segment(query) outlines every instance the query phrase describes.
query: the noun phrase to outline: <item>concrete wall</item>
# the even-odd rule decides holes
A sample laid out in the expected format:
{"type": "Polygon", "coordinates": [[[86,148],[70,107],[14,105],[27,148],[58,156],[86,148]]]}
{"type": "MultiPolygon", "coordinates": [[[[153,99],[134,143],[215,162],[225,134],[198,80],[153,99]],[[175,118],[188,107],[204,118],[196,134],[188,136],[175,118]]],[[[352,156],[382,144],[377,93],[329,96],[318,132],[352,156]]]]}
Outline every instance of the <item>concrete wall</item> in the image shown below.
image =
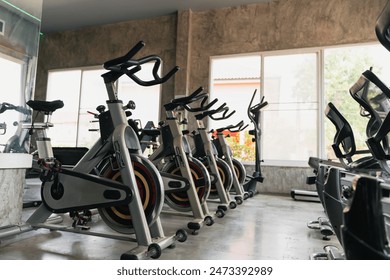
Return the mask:
{"type": "MultiPolygon", "coordinates": [[[[293,167],[271,166],[262,166],[261,169],[264,180],[262,183],[257,183],[257,190],[261,193],[289,194],[291,190],[295,189],[304,190],[315,190],[315,186],[309,185],[306,184],[306,178],[314,173],[311,167],[293,167]]],[[[245,165],[246,170],[248,175],[252,175],[254,171],[254,165],[245,165]]]]}
{"type": "Polygon", "coordinates": [[[207,11],[193,14],[192,27],[192,39],[190,88],[195,88],[199,85],[208,86],[210,56],[263,51],[279,50],[345,44],[376,41],[374,30],[376,19],[387,1],[383,0],[366,1],[362,0],[285,0],[283,1],[271,1],[265,4],[251,5],[207,11]]]}
{"type": "Polygon", "coordinates": [[[46,34],[41,40],[38,68],[37,87],[36,97],[44,97],[46,90],[48,70],[56,69],[99,65],[111,58],[122,55],[139,40],[145,41],[147,45],[139,55],[154,53],[160,55],[163,59],[167,70],[176,65],[181,66],[181,71],[176,75],[176,79],[169,82],[163,87],[163,101],[172,98],[174,94],[183,94],[188,91],[192,91],[201,86],[207,89],[209,81],[209,64],[211,56],[264,51],[311,47],[377,41],[374,31],[376,19],[387,0],[283,0],[200,12],[182,11],[174,15],[142,20],[131,21],[58,33],[46,34]]]}
{"type": "MultiPolygon", "coordinates": [[[[52,69],[59,69],[101,65],[106,61],[113,58],[121,56],[128,52],[130,48],[140,41],[145,41],[146,47],[140,51],[139,56],[145,56],[151,54],[159,54],[164,61],[165,69],[170,69],[175,66],[176,32],[176,16],[165,16],[157,18],[119,23],[58,33],[46,34],[41,38],[36,86],[36,98],[44,98],[46,92],[48,71],[52,69]]],[[[170,100],[173,92],[174,78],[163,85],[162,102],[170,100]]]]}
{"type": "MultiPolygon", "coordinates": [[[[37,98],[45,98],[48,70],[55,69],[99,65],[108,59],[122,55],[133,45],[141,39],[147,44],[140,55],[154,53],[163,57],[166,71],[175,65],[181,66],[181,70],[174,79],[164,85],[162,91],[162,103],[176,95],[185,94],[203,85],[208,90],[210,57],[220,55],[335,45],[377,41],[374,30],[376,19],[387,0],[288,0],[278,1],[274,0],[267,3],[247,5],[243,6],[198,12],[190,11],[182,11],[174,15],[120,23],[52,34],[46,34],[41,41],[39,58],[36,94],[37,98]]],[[[284,168],[270,168],[268,172],[264,172],[268,178],[267,183],[277,186],[278,192],[285,192],[297,186],[295,175],[308,171],[304,169],[284,168]],[[281,177],[285,178],[281,181],[276,181],[281,177]]]]}

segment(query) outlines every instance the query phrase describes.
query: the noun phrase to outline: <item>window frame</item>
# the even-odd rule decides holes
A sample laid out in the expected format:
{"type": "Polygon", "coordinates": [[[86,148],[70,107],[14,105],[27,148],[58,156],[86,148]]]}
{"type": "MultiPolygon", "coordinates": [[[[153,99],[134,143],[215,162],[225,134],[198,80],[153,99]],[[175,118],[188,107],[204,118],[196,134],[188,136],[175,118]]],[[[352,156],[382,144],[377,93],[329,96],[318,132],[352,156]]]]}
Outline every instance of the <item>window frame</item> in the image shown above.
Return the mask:
{"type": "MultiPolygon", "coordinates": [[[[324,79],[325,63],[325,51],[334,48],[343,48],[365,46],[380,45],[377,41],[369,42],[351,44],[329,45],[330,46],[315,47],[294,49],[244,53],[213,56],[210,57],[209,86],[211,93],[213,90],[213,83],[212,70],[213,60],[216,59],[253,55],[259,55],[261,60],[260,71],[260,97],[266,96],[264,89],[265,84],[264,81],[265,77],[264,72],[264,62],[266,57],[273,56],[290,55],[311,53],[315,53],[317,57],[316,63],[317,71],[316,80],[317,78],[317,98],[318,102],[317,119],[317,155],[313,155],[324,159],[326,155],[325,148],[325,118],[324,111],[326,106],[325,101],[325,83],[324,79]]],[[[263,165],[268,166],[302,167],[307,167],[307,161],[291,160],[269,160],[264,160],[263,165]]],[[[254,165],[254,162],[243,162],[247,165],[254,165]]],[[[261,151],[264,147],[264,141],[262,138],[261,145],[261,151]]],[[[263,127],[264,117],[261,120],[261,127],[263,127]]]]}
{"type": "MultiPolygon", "coordinates": [[[[83,76],[85,71],[87,71],[106,70],[100,65],[96,65],[94,66],[72,67],[68,68],[64,68],[52,69],[48,70],[47,78],[47,86],[49,83],[49,77],[50,73],[62,72],[69,71],[80,71],[80,82],[78,92],[78,108],[77,123],[76,140],[75,138],[73,147],[81,147],[80,144],[79,134],[80,118],[80,111],[81,95],[83,84],[83,76]]],[[[161,89],[162,91],[161,85],[159,89],[159,94],[158,101],[161,108],[161,89]]],[[[119,90],[119,78],[115,83],[115,88],[119,90]]],[[[47,100],[48,94],[48,86],[46,89],[45,99],[47,100]]],[[[160,120],[161,116],[161,110],[158,110],[158,117],[160,120]]],[[[103,100],[102,101],[102,105],[107,105],[105,103],[107,99],[103,100]]],[[[102,84],[103,82],[103,78],[101,78],[102,84]]],[[[124,100],[123,101],[124,103],[128,101],[124,100]]],[[[142,123],[143,126],[147,123],[142,123]]]]}

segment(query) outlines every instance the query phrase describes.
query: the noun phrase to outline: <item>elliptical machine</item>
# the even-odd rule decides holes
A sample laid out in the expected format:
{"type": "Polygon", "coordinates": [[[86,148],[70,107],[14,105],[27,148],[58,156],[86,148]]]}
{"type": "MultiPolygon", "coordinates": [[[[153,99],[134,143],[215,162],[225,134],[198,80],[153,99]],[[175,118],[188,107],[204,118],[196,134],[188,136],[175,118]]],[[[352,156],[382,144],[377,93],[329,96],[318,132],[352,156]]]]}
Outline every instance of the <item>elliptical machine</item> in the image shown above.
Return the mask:
{"type": "Polygon", "coordinates": [[[263,162],[261,155],[261,110],[267,106],[268,102],[264,100],[264,95],[261,99],[259,103],[252,105],[256,95],[257,89],[254,92],[248,107],[247,113],[249,118],[254,125],[254,129],[250,130],[248,134],[253,135],[252,142],[255,142],[255,170],[252,175],[253,176],[247,175],[246,180],[243,185],[245,191],[249,193],[250,197],[257,193],[256,186],[258,182],[262,183],[264,180],[261,170],[261,162],[263,162]]]}

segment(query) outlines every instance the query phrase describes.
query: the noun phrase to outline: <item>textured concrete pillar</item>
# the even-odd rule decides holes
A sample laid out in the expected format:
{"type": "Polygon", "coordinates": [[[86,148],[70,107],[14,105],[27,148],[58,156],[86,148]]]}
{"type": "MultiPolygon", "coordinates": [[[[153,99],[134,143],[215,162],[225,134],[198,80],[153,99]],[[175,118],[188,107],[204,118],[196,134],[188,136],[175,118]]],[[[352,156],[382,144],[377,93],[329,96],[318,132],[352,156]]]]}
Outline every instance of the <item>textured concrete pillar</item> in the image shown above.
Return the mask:
{"type": "Polygon", "coordinates": [[[18,224],[21,222],[23,203],[23,193],[24,189],[26,168],[31,168],[32,162],[32,155],[17,153],[0,153],[0,227],[18,224]]]}
{"type": "Polygon", "coordinates": [[[22,202],[23,194],[25,173],[25,169],[0,169],[0,227],[18,224],[21,222],[23,200],[22,202]]]}
{"type": "Polygon", "coordinates": [[[175,81],[175,88],[174,92],[175,96],[186,95],[189,93],[188,87],[190,75],[190,68],[191,62],[190,60],[192,43],[191,36],[192,30],[192,26],[191,22],[192,18],[192,10],[187,10],[185,11],[179,11],[177,18],[177,27],[176,50],[176,64],[182,69],[176,74],[175,81]]]}

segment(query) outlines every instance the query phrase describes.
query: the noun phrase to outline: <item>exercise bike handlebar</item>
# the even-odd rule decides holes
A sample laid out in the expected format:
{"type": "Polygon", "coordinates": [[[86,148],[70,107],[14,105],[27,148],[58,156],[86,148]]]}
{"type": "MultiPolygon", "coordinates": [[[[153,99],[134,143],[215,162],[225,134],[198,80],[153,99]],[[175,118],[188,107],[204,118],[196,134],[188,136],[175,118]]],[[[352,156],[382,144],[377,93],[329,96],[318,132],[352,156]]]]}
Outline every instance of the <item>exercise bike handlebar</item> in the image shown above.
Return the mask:
{"type": "Polygon", "coordinates": [[[134,71],[130,73],[125,74],[138,84],[142,86],[151,86],[164,83],[170,79],[180,68],[176,66],[168,72],[165,76],[161,77],[158,74],[161,63],[161,58],[155,55],[151,55],[146,57],[145,57],[138,60],[130,60],[126,62],[126,65],[128,65],[128,67],[139,67],[143,64],[154,61],[154,65],[152,71],[153,76],[154,80],[145,81],[136,76],[136,74],[139,70],[138,71],[134,71]]]}
{"type": "Polygon", "coordinates": [[[139,41],[126,55],[113,59],[110,60],[104,63],[103,66],[105,69],[110,70],[117,71],[121,71],[122,69],[121,65],[129,60],[145,46],[145,44],[143,41],[139,41]]]}
{"type": "Polygon", "coordinates": [[[9,103],[3,102],[5,103],[0,103],[0,114],[3,113],[8,110],[14,110],[21,113],[25,115],[30,115],[31,113],[32,112],[28,109],[24,107],[20,106],[16,106],[9,103]]]}
{"type": "Polygon", "coordinates": [[[235,113],[235,110],[231,112],[228,115],[229,107],[226,107],[226,103],[223,103],[221,106],[216,109],[205,111],[199,114],[195,115],[196,120],[200,120],[208,116],[212,119],[215,120],[220,120],[227,119],[235,113]],[[214,115],[218,114],[221,113],[222,115],[218,117],[214,116],[214,115]]]}
{"type": "Polygon", "coordinates": [[[103,64],[103,68],[111,71],[103,75],[106,82],[113,82],[117,80],[121,76],[125,74],[138,84],[142,86],[151,86],[164,83],[172,77],[179,69],[178,65],[172,69],[164,76],[160,77],[158,73],[161,65],[161,58],[156,55],[151,55],[138,59],[133,59],[133,56],[146,45],[143,41],[139,41],[126,55],[108,61],[103,64]],[[142,65],[149,62],[155,62],[152,71],[153,79],[148,81],[143,80],[136,76],[136,73],[141,70],[142,65]]]}
{"type": "Polygon", "coordinates": [[[229,125],[229,126],[217,129],[217,132],[224,132],[222,131],[227,130],[231,132],[238,132],[242,131],[247,127],[249,126],[247,125],[244,126],[244,122],[242,121],[241,120],[238,124],[234,125],[229,125]]]}
{"type": "Polygon", "coordinates": [[[164,105],[164,106],[167,111],[171,111],[179,107],[183,107],[185,109],[190,112],[198,112],[205,111],[211,108],[218,100],[219,99],[214,99],[214,100],[207,104],[206,103],[208,99],[208,93],[202,93],[203,91],[203,87],[200,87],[188,96],[178,98],[171,100],[171,102],[164,105]],[[199,107],[193,107],[189,106],[190,104],[195,102],[201,100],[200,103],[199,107]]]}

